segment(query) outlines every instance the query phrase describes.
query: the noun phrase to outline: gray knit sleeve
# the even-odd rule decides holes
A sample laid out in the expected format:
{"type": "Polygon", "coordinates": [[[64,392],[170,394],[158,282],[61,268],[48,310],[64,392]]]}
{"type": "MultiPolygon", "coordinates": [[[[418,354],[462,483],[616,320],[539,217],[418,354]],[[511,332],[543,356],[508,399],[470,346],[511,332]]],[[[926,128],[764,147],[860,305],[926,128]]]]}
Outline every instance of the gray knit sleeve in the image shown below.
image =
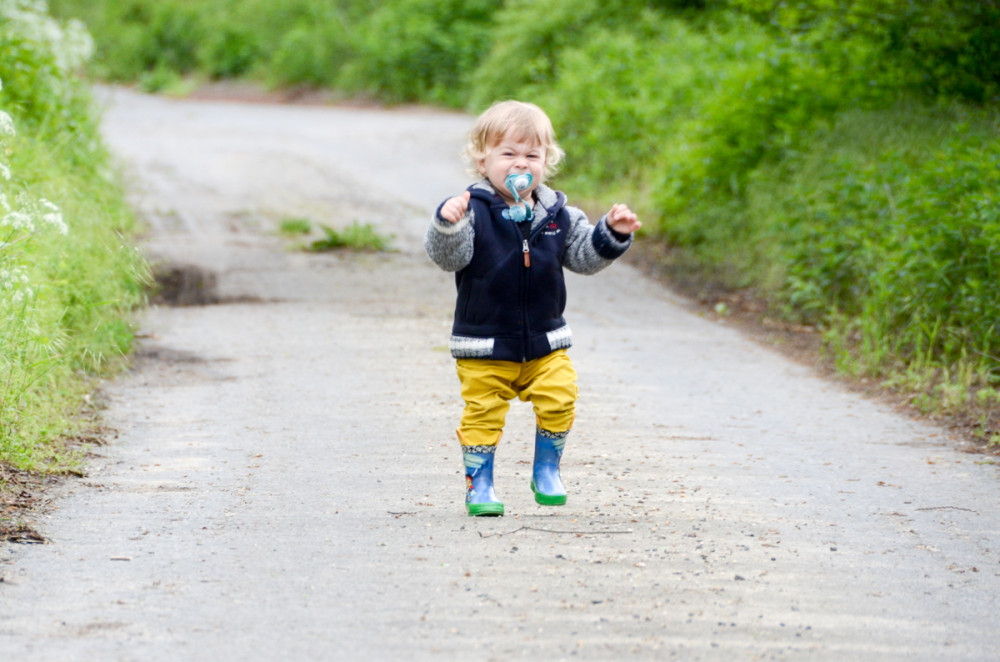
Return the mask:
{"type": "Polygon", "coordinates": [[[432,261],[445,271],[455,272],[464,268],[470,263],[473,256],[474,244],[474,213],[471,206],[463,218],[457,223],[453,224],[440,217],[439,210],[435,214],[425,236],[424,243],[425,250],[432,261]]]}
{"type": "Polygon", "coordinates": [[[623,241],[619,240],[608,226],[604,216],[596,225],[591,225],[586,216],[581,210],[571,206],[566,206],[571,222],[563,265],[571,271],[587,275],[594,274],[602,270],[623,254],[632,243],[632,235],[623,241]]]}

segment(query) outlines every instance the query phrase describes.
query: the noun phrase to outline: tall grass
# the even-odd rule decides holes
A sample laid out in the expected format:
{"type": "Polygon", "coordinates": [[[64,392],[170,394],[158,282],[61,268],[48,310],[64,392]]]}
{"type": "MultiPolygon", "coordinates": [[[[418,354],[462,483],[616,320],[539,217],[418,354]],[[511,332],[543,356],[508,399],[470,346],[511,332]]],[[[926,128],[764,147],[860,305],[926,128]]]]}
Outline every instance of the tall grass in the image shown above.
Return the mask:
{"type": "Polygon", "coordinates": [[[59,469],[69,460],[63,442],[78,431],[84,420],[79,416],[95,377],[115,364],[129,351],[132,335],[127,313],[142,301],[147,268],[127,239],[134,221],[101,142],[87,87],[74,73],[89,53],[89,39],[80,24],[59,25],[46,16],[44,3],[1,0],[0,9],[0,275],[0,462],[28,469],[59,469]]]}

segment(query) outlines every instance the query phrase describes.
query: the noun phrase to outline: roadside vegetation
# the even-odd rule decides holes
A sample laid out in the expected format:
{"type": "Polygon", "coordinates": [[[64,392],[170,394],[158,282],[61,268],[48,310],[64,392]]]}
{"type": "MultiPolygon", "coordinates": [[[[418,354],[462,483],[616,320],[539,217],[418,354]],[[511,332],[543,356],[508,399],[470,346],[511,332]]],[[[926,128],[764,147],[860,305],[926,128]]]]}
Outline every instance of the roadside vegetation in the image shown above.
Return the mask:
{"type": "Polygon", "coordinates": [[[101,141],[88,86],[76,73],[90,54],[92,43],[82,23],[55,23],[40,3],[0,0],[0,493],[14,472],[72,472],[78,459],[72,439],[93,435],[90,396],[97,378],[121,364],[133,341],[128,312],[142,302],[147,271],[129,240],[134,222],[101,141]]]}
{"type": "Polygon", "coordinates": [[[550,111],[568,155],[560,186],[600,199],[627,198],[646,219],[646,243],[665,244],[664,267],[676,281],[717,298],[724,314],[733,293],[754,301],[768,321],[816,331],[831,363],[846,375],[882,384],[926,413],[964,423],[985,442],[1000,443],[1000,304],[996,284],[1000,266],[1000,112],[1000,1],[987,0],[624,0],[610,6],[598,0],[244,0],[52,0],[58,17],[83,19],[97,39],[92,71],[105,80],[139,84],[145,91],[177,90],[184,83],[235,77],[272,87],[318,87],[389,103],[422,102],[478,111],[500,96],[534,100],[550,111]]]}
{"type": "MultiPolygon", "coordinates": [[[[361,223],[356,220],[341,230],[322,224],[315,224],[322,238],[310,240],[305,248],[313,252],[324,252],[342,250],[379,252],[392,250],[392,236],[381,233],[376,227],[369,223],[361,223]]],[[[282,220],[279,226],[280,235],[290,238],[307,238],[314,233],[314,225],[309,219],[296,217],[282,220]]]]}
{"type": "Polygon", "coordinates": [[[340,231],[327,225],[318,225],[324,237],[313,241],[309,244],[309,251],[318,252],[345,249],[360,251],[386,251],[391,250],[392,237],[379,232],[372,224],[355,221],[340,231]]]}

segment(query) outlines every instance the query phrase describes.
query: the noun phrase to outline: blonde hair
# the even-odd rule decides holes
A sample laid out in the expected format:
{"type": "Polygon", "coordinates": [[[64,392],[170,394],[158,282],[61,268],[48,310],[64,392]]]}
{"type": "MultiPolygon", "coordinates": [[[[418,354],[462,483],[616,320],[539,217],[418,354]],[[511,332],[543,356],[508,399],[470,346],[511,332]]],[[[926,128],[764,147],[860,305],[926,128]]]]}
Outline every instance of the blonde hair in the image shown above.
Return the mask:
{"type": "Polygon", "coordinates": [[[518,140],[534,140],[545,149],[546,156],[544,174],[546,178],[553,176],[565,153],[556,141],[553,127],[550,119],[540,107],[531,103],[509,100],[495,103],[479,116],[468,136],[469,140],[464,150],[463,155],[469,163],[471,173],[479,175],[478,164],[507,134],[518,140]]]}

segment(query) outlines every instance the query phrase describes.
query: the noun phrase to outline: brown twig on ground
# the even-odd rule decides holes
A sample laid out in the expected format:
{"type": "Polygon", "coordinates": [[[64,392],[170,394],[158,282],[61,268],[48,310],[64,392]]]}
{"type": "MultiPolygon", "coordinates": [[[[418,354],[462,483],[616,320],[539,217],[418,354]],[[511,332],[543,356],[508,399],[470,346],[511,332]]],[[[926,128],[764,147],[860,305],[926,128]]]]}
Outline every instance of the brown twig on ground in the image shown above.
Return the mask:
{"type": "Polygon", "coordinates": [[[479,532],[480,537],[484,538],[489,537],[501,537],[523,531],[533,531],[557,534],[586,535],[599,535],[630,534],[634,532],[632,530],[612,531],[605,530],[599,531],[565,530],[557,530],[526,526],[521,526],[516,529],[506,532],[487,534],[479,532]]]}
{"type": "Polygon", "coordinates": [[[936,507],[932,507],[916,508],[917,511],[947,510],[955,510],[973,513],[979,515],[978,511],[962,507],[952,506],[938,506],[936,507]]]}

